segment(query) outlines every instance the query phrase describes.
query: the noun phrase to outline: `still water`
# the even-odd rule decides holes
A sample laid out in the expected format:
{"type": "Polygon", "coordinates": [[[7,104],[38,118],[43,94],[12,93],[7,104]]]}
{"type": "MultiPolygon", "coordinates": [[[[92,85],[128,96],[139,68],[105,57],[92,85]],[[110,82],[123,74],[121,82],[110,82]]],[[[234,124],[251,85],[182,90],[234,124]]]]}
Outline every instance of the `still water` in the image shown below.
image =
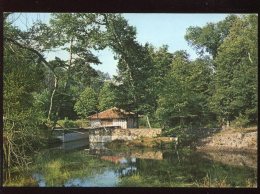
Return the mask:
{"type": "Polygon", "coordinates": [[[34,161],[28,169],[11,173],[11,178],[4,183],[4,186],[28,186],[51,187],[150,187],[256,187],[257,177],[256,160],[257,156],[250,154],[201,153],[187,148],[171,149],[145,149],[137,148],[133,149],[125,148],[116,149],[112,150],[107,148],[102,144],[94,144],[88,145],[85,140],[68,143],[65,143],[57,147],[42,151],[34,156],[34,161]]]}

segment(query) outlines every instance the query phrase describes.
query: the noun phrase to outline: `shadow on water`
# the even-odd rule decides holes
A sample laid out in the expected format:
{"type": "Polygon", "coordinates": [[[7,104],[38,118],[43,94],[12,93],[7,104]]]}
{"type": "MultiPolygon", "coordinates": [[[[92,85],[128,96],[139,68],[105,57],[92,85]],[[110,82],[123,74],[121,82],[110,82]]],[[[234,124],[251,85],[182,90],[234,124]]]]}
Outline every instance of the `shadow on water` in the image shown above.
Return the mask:
{"type": "MultiPolygon", "coordinates": [[[[11,174],[11,179],[5,182],[4,186],[16,186],[67,187],[73,186],[86,187],[186,187],[256,187],[256,170],[254,162],[248,163],[244,162],[243,165],[235,165],[240,163],[240,159],[234,155],[232,157],[237,159],[232,164],[223,162],[226,155],[220,155],[210,156],[207,154],[196,152],[186,148],[169,150],[143,149],[138,148],[128,149],[108,149],[102,144],[90,144],[85,140],[63,144],[57,147],[45,150],[33,156],[34,162],[29,169],[11,174]]],[[[242,156],[243,159],[248,156],[242,156]]]]}
{"type": "Polygon", "coordinates": [[[81,140],[66,142],[67,143],[62,143],[55,147],[50,148],[50,149],[59,150],[68,151],[72,150],[81,149],[88,148],[89,146],[89,141],[85,139],[81,139],[81,140]]]}

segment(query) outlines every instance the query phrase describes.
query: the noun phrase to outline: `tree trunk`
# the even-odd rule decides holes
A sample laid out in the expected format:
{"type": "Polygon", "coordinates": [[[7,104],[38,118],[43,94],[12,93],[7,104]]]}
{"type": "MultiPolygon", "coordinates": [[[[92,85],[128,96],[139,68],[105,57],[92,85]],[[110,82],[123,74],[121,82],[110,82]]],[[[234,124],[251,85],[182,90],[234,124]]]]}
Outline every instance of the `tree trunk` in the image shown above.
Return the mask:
{"type": "Polygon", "coordinates": [[[136,122],[136,128],[139,128],[139,123],[138,114],[135,114],[136,122]]]}
{"type": "Polygon", "coordinates": [[[73,38],[71,38],[70,43],[70,48],[69,53],[70,57],[69,58],[69,62],[67,72],[67,78],[66,82],[64,86],[64,92],[65,94],[69,85],[69,82],[71,78],[70,79],[71,75],[71,70],[73,58],[72,48],[73,44],[73,38]]]}
{"type": "Polygon", "coordinates": [[[248,53],[248,57],[250,62],[253,63],[252,59],[251,58],[249,51],[248,53]]]}
{"type": "Polygon", "coordinates": [[[231,121],[227,120],[227,128],[231,127],[230,126],[230,122],[231,121]]]}
{"type": "Polygon", "coordinates": [[[56,75],[54,75],[55,79],[54,87],[51,97],[50,101],[50,105],[48,113],[48,121],[52,120],[51,119],[51,115],[53,106],[53,100],[57,87],[58,80],[56,75]]]}
{"type": "Polygon", "coordinates": [[[151,125],[150,124],[148,115],[146,116],[148,125],[151,130],[151,125]]]}

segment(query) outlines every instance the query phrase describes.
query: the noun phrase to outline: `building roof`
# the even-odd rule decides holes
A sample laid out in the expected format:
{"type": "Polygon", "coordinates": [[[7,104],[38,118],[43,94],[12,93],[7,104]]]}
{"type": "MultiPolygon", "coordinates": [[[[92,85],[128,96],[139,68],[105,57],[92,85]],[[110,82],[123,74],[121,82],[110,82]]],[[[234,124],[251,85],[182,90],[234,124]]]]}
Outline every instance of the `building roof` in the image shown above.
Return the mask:
{"type": "Polygon", "coordinates": [[[131,116],[135,115],[134,114],[133,112],[128,112],[122,109],[121,109],[114,107],[109,109],[108,109],[99,113],[94,114],[88,117],[88,118],[93,119],[106,119],[121,118],[125,118],[131,116]]]}

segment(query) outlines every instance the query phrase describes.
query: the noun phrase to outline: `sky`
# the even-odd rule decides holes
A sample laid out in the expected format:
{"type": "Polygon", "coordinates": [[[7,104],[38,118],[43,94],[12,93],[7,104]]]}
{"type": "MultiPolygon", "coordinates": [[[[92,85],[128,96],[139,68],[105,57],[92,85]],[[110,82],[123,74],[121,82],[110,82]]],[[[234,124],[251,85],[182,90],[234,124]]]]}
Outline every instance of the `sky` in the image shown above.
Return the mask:
{"type": "MultiPolygon", "coordinates": [[[[137,41],[143,45],[148,42],[157,48],[163,45],[168,45],[169,51],[173,53],[178,50],[185,50],[189,53],[190,59],[194,59],[199,56],[197,56],[194,49],[190,46],[184,38],[187,28],[191,26],[203,26],[210,22],[214,23],[222,20],[229,14],[174,14],[166,13],[168,14],[156,13],[122,13],[123,17],[127,19],[129,24],[136,27],[137,33],[137,41]]],[[[34,22],[32,21],[41,20],[47,23],[51,15],[48,13],[17,13],[9,19],[15,23],[19,28],[24,29],[29,26],[34,22]]],[[[102,64],[98,65],[99,66],[93,65],[94,68],[110,74],[109,76],[116,75],[117,65],[117,61],[115,61],[111,49],[105,49],[104,51],[96,52],[95,53],[99,58],[102,64]]],[[[53,59],[56,55],[62,59],[66,59],[68,58],[67,54],[61,51],[57,51],[54,53],[46,53],[46,59],[53,59]]]]}

